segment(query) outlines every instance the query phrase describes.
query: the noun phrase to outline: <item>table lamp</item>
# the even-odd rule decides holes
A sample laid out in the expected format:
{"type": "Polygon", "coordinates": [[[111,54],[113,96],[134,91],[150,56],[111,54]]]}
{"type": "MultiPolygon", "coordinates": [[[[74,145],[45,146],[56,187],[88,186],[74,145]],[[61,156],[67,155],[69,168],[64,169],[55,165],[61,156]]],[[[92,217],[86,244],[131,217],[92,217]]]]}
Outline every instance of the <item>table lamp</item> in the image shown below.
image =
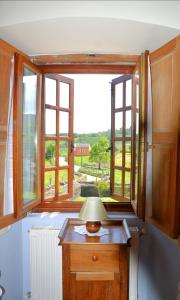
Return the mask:
{"type": "Polygon", "coordinates": [[[107,213],[102,202],[100,198],[96,197],[88,197],[82,207],[79,215],[80,219],[86,221],[86,227],[87,231],[91,233],[95,233],[98,232],[101,226],[101,221],[107,219],[107,213]]]}

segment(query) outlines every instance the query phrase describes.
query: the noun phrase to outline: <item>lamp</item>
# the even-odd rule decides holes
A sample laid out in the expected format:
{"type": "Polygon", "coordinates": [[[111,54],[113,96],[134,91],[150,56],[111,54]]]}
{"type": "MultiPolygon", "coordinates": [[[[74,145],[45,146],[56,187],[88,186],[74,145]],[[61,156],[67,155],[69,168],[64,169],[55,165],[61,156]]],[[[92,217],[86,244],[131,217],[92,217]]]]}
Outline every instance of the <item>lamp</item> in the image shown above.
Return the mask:
{"type": "Polygon", "coordinates": [[[107,213],[102,202],[100,198],[96,197],[88,197],[82,207],[79,215],[80,219],[86,221],[86,228],[88,232],[93,233],[98,232],[101,226],[101,221],[106,219],[107,217],[107,213]]]}

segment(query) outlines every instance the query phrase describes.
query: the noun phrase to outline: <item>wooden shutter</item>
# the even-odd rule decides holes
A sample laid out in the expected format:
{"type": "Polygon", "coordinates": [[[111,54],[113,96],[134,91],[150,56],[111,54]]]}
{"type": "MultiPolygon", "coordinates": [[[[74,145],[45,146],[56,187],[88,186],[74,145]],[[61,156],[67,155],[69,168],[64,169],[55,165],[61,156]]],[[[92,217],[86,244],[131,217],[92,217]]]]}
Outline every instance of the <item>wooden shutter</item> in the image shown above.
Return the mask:
{"type": "Polygon", "coordinates": [[[179,223],[180,176],[180,150],[179,146],[180,136],[180,37],[178,37],[154,52],[150,54],[152,85],[152,199],[152,203],[147,203],[147,206],[151,208],[147,210],[146,218],[147,220],[157,226],[166,233],[172,237],[176,237],[178,235],[179,223]]]}
{"type": "Polygon", "coordinates": [[[14,179],[15,195],[16,213],[19,218],[23,213],[29,211],[41,201],[41,195],[40,190],[41,186],[40,165],[40,159],[41,155],[40,150],[40,127],[41,95],[41,73],[37,66],[33,64],[24,56],[20,54],[16,54],[15,61],[15,75],[14,98],[14,122],[15,126],[14,131],[14,179]]]}

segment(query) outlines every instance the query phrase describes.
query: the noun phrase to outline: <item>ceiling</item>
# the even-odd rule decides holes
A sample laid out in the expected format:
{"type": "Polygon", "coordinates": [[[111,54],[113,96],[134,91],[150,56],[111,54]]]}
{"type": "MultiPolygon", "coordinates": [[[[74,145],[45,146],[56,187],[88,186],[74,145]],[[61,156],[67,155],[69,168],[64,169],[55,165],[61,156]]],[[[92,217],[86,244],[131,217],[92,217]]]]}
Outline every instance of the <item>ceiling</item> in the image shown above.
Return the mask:
{"type": "Polygon", "coordinates": [[[138,54],[147,49],[152,51],[176,36],[180,33],[180,1],[0,1],[0,38],[4,39],[29,55],[48,54],[83,53],[119,53],[138,54]]]}

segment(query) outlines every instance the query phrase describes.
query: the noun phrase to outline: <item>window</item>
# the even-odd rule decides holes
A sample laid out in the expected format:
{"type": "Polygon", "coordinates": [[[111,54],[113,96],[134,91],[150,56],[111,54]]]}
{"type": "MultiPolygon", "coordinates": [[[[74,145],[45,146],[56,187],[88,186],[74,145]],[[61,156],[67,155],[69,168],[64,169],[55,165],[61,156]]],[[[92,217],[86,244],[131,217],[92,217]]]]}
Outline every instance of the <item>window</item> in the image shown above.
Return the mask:
{"type": "MultiPolygon", "coordinates": [[[[85,149],[79,148],[79,144],[73,144],[74,140],[73,133],[73,80],[61,75],[53,75],[46,74],[44,77],[44,100],[42,110],[44,113],[44,118],[42,118],[43,141],[42,146],[43,147],[42,180],[43,185],[42,192],[42,199],[44,202],[44,207],[52,206],[53,207],[58,207],[58,204],[64,205],[68,204],[73,206],[78,207],[80,203],[75,203],[77,199],[73,199],[73,155],[78,156],[80,151],[81,156],[85,149]],[[62,202],[62,200],[67,200],[62,202]]],[[[132,165],[133,155],[132,150],[133,128],[132,129],[133,120],[132,75],[116,76],[114,74],[111,84],[112,101],[111,110],[112,115],[111,142],[111,196],[120,203],[130,203],[132,192],[134,175],[132,176],[133,169],[132,165]]],[[[89,144],[88,149],[89,152],[89,144]]]]}
{"type": "Polygon", "coordinates": [[[125,75],[112,80],[112,171],[112,193],[113,197],[121,201],[130,201],[131,193],[131,173],[132,141],[132,79],[130,75],[125,75]]]}
{"type": "Polygon", "coordinates": [[[20,217],[25,212],[37,205],[41,200],[40,188],[41,184],[40,159],[41,155],[40,148],[40,107],[41,103],[40,99],[41,87],[41,71],[22,55],[16,55],[15,73],[16,75],[15,79],[18,87],[15,89],[14,110],[14,122],[16,125],[14,132],[14,183],[15,189],[14,191],[16,207],[16,214],[20,217]]]}
{"type": "Polygon", "coordinates": [[[44,149],[43,150],[44,155],[43,159],[42,188],[42,192],[43,200],[55,201],[72,198],[73,170],[73,80],[64,77],[59,75],[48,75],[44,77],[44,99],[43,106],[44,104],[43,145],[44,149]]]}

